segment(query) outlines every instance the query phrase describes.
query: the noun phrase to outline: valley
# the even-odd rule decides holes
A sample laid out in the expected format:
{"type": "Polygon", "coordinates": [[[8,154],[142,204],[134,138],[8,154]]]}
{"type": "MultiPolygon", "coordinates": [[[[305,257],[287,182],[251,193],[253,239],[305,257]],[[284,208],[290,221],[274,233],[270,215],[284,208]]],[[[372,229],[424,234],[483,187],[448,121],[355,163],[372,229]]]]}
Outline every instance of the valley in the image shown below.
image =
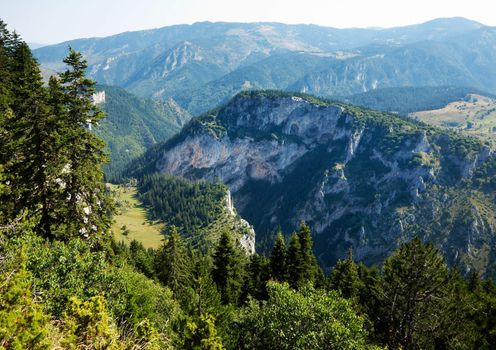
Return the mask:
{"type": "Polygon", "coordinates": [[[141,202],[137,198],[137,190],[133,187],[112,185],[108,185],[117,207],[117,211],[114,217],[114,221],[111,228],[117,242],[125,241],[128,245],[132,240],[136,240],[143,244],[144,248],[152,248],[156,249],[160,247],[164,239],[163,231],[164,227],[163,223],[150,220],[149,215],[141,202]]]}

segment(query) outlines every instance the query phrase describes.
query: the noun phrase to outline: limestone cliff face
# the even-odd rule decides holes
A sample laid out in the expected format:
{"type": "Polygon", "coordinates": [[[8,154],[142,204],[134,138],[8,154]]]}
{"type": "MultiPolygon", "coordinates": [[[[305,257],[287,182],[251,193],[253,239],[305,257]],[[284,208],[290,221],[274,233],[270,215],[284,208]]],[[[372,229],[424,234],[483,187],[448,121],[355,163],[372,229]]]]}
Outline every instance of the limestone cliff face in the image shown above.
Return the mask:
{"type": "Polygon", "coordinates": [[[402,242],[416,235],[434,242],[446,255],[450,263],[458,263],[468,271],[474,267],[487,274],[494,273],[491,255],[495,253],[493,184],[496,162],[492,150],[475,140],[451,134],[390,115],[339,104],[327,103],[305,95],[288,95],[271,92],[241,93],[222,108],[191,121],[177,137],[147,155],[147,171],[158,171],[188,178],[220,179],[229,186],[240,214],[255,226],[258,241],[268,237],[279,224],[287,232],[296,228],[301,219],[307,221],[313,229],[316,254],[324,266],[330,266],[338,259],[343,257],[350,246],[354,248],[357,258],[369,263],[378,262],[402,242]]]}

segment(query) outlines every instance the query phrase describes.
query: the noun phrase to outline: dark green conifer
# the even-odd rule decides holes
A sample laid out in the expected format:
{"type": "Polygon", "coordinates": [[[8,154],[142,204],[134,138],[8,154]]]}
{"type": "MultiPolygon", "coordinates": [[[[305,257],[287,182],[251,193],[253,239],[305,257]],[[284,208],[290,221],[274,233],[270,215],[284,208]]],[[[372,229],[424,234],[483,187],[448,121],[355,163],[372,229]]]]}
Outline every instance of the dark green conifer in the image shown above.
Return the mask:
{"type": "Polygon", "coordinates": [[[331,283],[332,288],[339,291],[343,297],[350,299],[355,299],[357,302],[362,286],[362,282],[359,275],[359,271],[358,266],[353,260],[352,249],[350,248],[348,252],[348,257],[344,260],[339,260],[332,270],[330,277],[331,283]]]}
{"type": "Polygon", "coordinates": [[[280,282],[287,281],[287,267],[286,263],[287,255],[285,243],[284,238],[282,232],[278,232],[274,244],[273,248],[270,255],[270,268],[271,278],[280,282]]]}
{"type": "Polygon", "coordinates": [[[237,303],[240,296],[244,276],[243,269],[242,254],[239,247],[236,246],[229,232],[223,231],[217,246],[213,257],[214,263],[212,274],[214,280],[220,293],[223,303],[228,304],[233,304],[237,303]]]}
{"type": "Polygon", "coordinates": [[[165,285],[170,288],[178,299],[184,297],[187,290],[191,283],[191,267],[190,260],[188,256],[186,248],[181,237],[178,233],[176,227],[172,226],[166,242],[159,249],[156,254],[155,263],[155,268],[158,279],[165,285]]]}
{"type": "Polygon", "coordinates": [[[64,114],[65,136],[63,151],[67,161],[62,179],[65,183],[64,192],[67,202],[67,210],[64,214],[66,221],[66,234],[77,234],[84,237],[93,236],[98,233],[102,234],[108,230],[109,222],[106,215],[109,208],[109,202],[104,190],[102,166],[106,161],[103,141],[94,135],[90,130],[91,126],[97,124],[105,115],[92,103],[92,96],[94,92],[94,82],[85,77],[86,62],[79,53],[70,48],[69,54],[64,61],[68,66],[67,70],[59,75],[64,95],[65,110],[64,114]]]}
{"type": "Polygon", "coordinates": [[[440,319],[435,315],[439,314],[440,299],[445,297],[448,278],[448,270],[444,259],[431,243],[423,244],[417,236],[410,242],[403,245],[390,257],[384,262],[384,303],[386,310],[385,316],[389,323],[388,344],[391,348],[399,348],[408,349],[420,347],[420,338],[429,337],[429,333],[435,329],[440,319]]]}
{"type": "Polygon", "coordinates": [[[300,252],[301,248],[299,239],[297,233],[292,233],[290,240],[288,249],[287,254],[287,263],[288,279],[290,284],[293,288],[297,288],[300,284],[302,279],[300,267],[300,252]]]}
{"type": "Polygon", "coordinates": [[[306,224],[302,222],[298,233],[294,233],[291,237],[290,243],[287,254],[287,264],[289,280],[290,283],[293,288],[299,288],[309,283],[314,284],[319,272],[319,268],[315,257],[312,250],[312,241],[310,229],[306,224]]]}

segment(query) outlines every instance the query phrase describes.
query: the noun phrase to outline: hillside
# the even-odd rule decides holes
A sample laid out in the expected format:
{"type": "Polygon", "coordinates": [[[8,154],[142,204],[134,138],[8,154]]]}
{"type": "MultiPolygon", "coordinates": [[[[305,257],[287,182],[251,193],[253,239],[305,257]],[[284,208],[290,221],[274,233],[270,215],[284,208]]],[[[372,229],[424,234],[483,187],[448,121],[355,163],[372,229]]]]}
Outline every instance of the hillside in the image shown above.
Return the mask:
{"type": "Polygon", "coordinates": [[[468,94],[463,99],[459,99],[436,109],[420,111],[410,114],[412,118],[419,120],[428,124],[461,132],[478,137],[484,140],[494,141],[496,134],[496,101],[494,98],[485,96],[478,94],[468,94]]]}
{"type": "Polygon", "coordinates": [[[264,249],[263,243],[280,224],[285,233],[294,230],[302,219],[308,222],[315,233],[315,251],[323,266],[331,266],[352,247],[357,258],[369,264],[378,263],[401,243],[416,235],[434,242],[443,252],[451,264],[459,264],[467,272],[474,268],[482,273],[494,274],[494,192],[496,159],[491,149],[477,140],[412,122],[397,116],[337,103],[330,103],[310,96],[268,92],[240,93],[225,106],[190,121],[177,136],[147,152],[129,174],[161,172],[193,179],[220,179],[229,186],[240,214],[255,226],[260,249],[264,249]]]}
{"type": "Polygon", "coordinates": [[[381,88],[409,86],[467,86],[495,93],[496,71],[494,67],[496,33],[494,28],[461,18],[445,18],[411,26],[383,29],[340,29],[307,25],[289,25],[278,23],[216,23],[206,22],[125,33],[103,38],[80,39],[36,49],[35,54],[44,69],[54,71],[60,70],[62,58],[68,45],[82,52],[89,62],[88,74],[101,84],[118,85],[142,97],[172,98],[191,113],[196,115],[225,102],[239,91],[253,89],[278,89],[310,93],[326,97],[351,95],[381,88]]]}
{"type": "Polygon", "coordinates": [[[161,102],[139,98],[118,87],[108,86],[98,86],[94,99],[101,109],[106,113],[106,117],[98,126],[94,127],[95,132],[105,141],[109,151],[110,163],[104,168],[108,181],[118,181],[120,170],[132,159],[140,155],[148,148],[158,142],[166,140],[179,131],[181,127],[190,117],[188,113],[183,110],[172,100],[161,102]]]}
{"type": "Polygon", "coordinates": [[[425,86],[420,86],[416,87],[405,87],[383,88],[373,90],[363,93],[352,95],[341,99],[345,102],[359,106],[387,112],[396,113],[406,117],[409,113],[430,110],[439,109],[452,102],[463,100],[470,94],[476,93],[488,96],[488,93],[481,92],[476,89],[468,87],[444,86],[437,86],[433,87],[425,86]]]}

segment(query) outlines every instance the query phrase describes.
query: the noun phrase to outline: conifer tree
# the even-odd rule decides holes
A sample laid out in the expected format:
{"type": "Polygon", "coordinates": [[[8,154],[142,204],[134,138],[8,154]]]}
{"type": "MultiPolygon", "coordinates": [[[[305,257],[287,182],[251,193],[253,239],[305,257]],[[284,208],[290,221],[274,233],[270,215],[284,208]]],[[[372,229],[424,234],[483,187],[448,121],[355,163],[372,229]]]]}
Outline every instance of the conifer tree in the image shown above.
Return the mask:
{"type": "Polygon", "coordinates": [[[103,233],[108,230],[109,222],[106,215],[109,207],[109,201],[104,192],[102,165],[106,162],[103,141],[90,132],[87,126],[97,124],[105,115],[92,103],[92,95],[94,91],[94,82],[84,76],[87,65],[81,54],[71,48],[68,56],[64,61],[68,66],[67,70],[60,74],[60,81],[64,95],[64,103],[65,109],[64,113],[65,127],[64,151],[67,162],[64,167],[63,180],[65,184],[64,192],[68,205],[65,213],[66,225],[69,234],[78,234],[85,237],[99,233],[103,233]]]}
{"type": "Polygon", "coordinates": [[[243,288],[243,295],[242,299],[246,300],[248,296],[250,296],[258,300],[266,299],[267,295],[266,284],[269,280],[270,277],[269,260],[263,256],[257,254],[253,254],[250,258],[247,268],[247,273],[245,281],[243,288]]]}
{"type": "Polygon", "coordinates": [[[176,227],[172,226],[166,241],[157,252],[155,260],[155,268],[158,279],[172,290],[175,296],[180,300],[185,296],[186,291],[191,283],[191,266],[187,251],[181,237],[178,233],[176,227]]]}
{"type": "Polygon", "coordinates": [[[274,244],[273,248],[270,255],[270,268],[271,278],[280,282],[287,281],[287,267],[286,263],[287,255],[285,243],[284,238],[282,232],[278,232],[274,244]]]}
{"type": "Polygon", "coordinates": [[[228,304],[234,304],[238,302],[243,282],[242,255],[240,248],[236,247],[230,233],[226,231],[223,231],[213,257],[214,263],[212,274],[214,280],[220,293],[223,303],[228,304]]]}
{"type": "Polygon", "coordinates": [[[205,313],[209,313],[215,315],[221,310],[221,297],[217,289],[216,283],[213,280],[211,272],[211,264],[210,257],[199,257],[196,261],[193,273],[193,287],[195,292],[195,296],[189,308],[199,317],[205,313]]]}
{"type": "Polygon", "coordinates": [[[290,285],[294,288],[299,288],[309,283],[313,284],[315,282],[319,272],[319,268],[312,250],[312,241],[310,229],[306,224],[302,222],[298,233],[293,233],[291,237],[287,255],[287,266],[290,285]]]}
{"type": "Polygon", "coordinates": [[[403,245],[390,257],[384,262],[384,294],[385,316],[389,324],[388,345],[392,348],[402,348],[407,349],[419,347],[419,337],[424,337],[437,328],[437,324],[441,320],[435,315],[439,313],[439,300],[446,295],[446,286],[448,279],[448,270],[444,259],[433,245],[429,243],[424,245],[417,236],[410,242],[403,245]]]}
{"type": "Polygon", "coordinates": [[[301,282],[302,277],[300,267],[300,252],[301,248],[299,239],[297,233],[292,233],[290,240],[288,249],[287,254],[287,267],[289,284],[294,288],[298,288],[301,282]]]}
{"type": "Polygon", "coordinates": [[[298,235],[300,246],[300,272],[301,278],[309,282],[314,283],[319,269],[315,256],[313,252],[313,244],[310,227],[303,222],[302,221],[298,235]]]}
{"type": "Polygon", "coordinates": [[[357,302],[362,286],[362,282],[360,279],[358,265],[353,261],[353,257],[351,247],[348,252],[348,257],[344,260],[339,260],[332,270],[330,277],[331,283],[332,288],[339,291],[343,297],[350,299],[355,299],[357,302]]]}

